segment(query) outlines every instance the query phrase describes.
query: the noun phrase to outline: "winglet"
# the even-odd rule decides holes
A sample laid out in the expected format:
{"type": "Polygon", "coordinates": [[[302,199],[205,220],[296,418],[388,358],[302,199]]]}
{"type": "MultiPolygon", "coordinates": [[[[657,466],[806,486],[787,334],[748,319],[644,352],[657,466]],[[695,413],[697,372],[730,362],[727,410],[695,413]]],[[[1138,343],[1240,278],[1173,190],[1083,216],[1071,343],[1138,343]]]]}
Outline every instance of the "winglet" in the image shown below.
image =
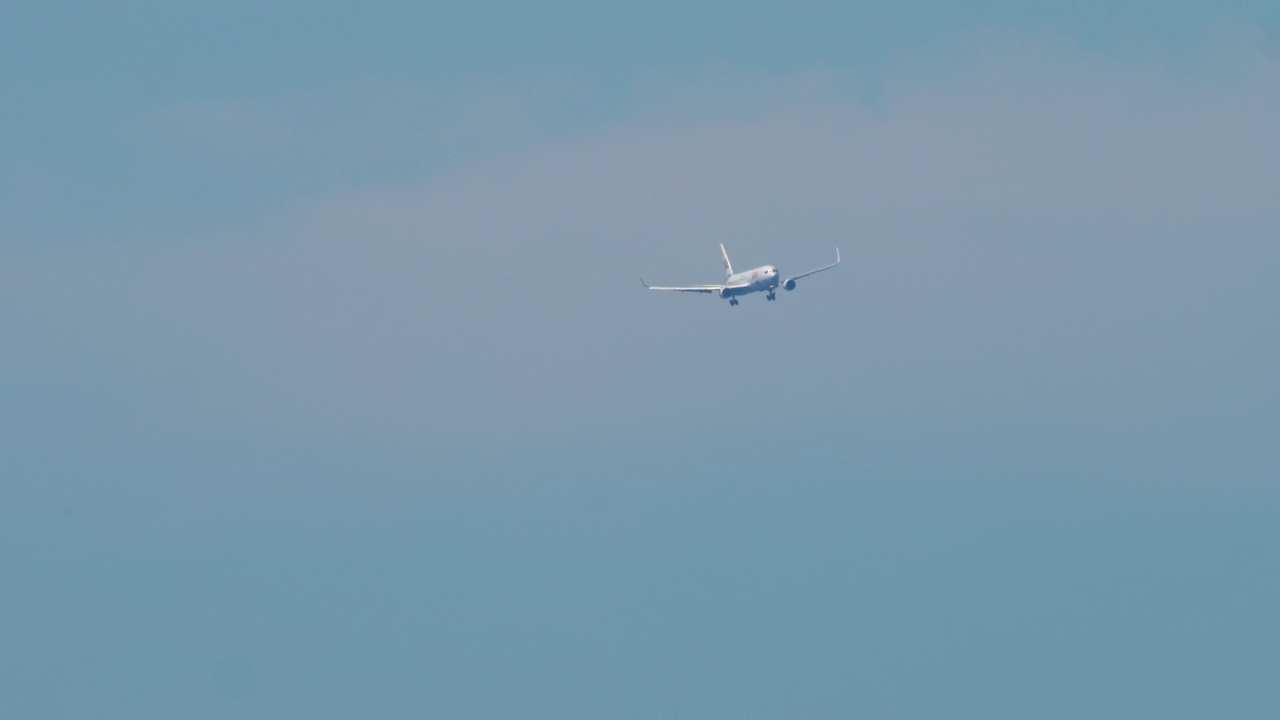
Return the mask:
{"type": "Polygon", "coordinates": [[[647,289],[650,287],[643,279],[641,276],[640,280],[642,285],[643,286],[647,289]]]}

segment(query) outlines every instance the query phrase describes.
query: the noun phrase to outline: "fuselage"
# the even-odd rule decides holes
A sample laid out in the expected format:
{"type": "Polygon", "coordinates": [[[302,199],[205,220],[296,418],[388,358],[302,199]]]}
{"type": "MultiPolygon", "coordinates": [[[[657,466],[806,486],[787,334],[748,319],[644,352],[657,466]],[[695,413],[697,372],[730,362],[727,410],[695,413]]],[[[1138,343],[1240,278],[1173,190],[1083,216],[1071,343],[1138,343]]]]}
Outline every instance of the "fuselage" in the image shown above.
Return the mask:
{"type": "Polygon", "coordinates": [[[769,264],[750,270],[730,275],[725,282],[726,286],[742,286],[726,288],[728,295],[744,295],[756,292],[775,290],[779,284],[779,274],[777,269],[769,264]]]}

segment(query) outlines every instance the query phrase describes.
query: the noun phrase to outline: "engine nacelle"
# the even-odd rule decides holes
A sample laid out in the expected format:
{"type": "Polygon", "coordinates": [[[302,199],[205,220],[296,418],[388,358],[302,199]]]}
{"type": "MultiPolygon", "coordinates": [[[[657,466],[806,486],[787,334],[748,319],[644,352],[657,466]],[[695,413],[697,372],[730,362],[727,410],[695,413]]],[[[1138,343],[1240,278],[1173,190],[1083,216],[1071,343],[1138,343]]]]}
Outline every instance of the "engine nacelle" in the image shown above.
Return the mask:
{"type": "Polygon", "coordinates": [[[783,284],[783,288],[788,291],[794,290],[796,287],[796,281],[793,279],[786,279],[783,284]]]}
{"type": "Polygon", "coordinates": [[[719,297],[722,299],[727,299],[731,297],[731,291],[727,288],[721,288],[718,292],[719,297]]]}

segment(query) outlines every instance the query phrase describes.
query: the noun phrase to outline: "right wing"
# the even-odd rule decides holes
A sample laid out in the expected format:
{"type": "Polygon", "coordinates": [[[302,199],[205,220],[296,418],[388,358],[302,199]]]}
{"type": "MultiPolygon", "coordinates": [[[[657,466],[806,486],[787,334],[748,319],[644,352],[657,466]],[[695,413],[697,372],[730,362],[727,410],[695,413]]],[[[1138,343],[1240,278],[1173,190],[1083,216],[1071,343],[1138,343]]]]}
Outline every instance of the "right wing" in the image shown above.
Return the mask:
{"type": "Polygon", "coordinates": [[[703,285],[676,287],[650,286],[641,278],[642,285],[646,288],[652,290],[703,293],[719,293],[727,286],[723,285],[703,285]]]}
{"type": "Polygon", "coordinates": [[[641,277],[641,282],[644,287],[651,290],[720,294],[727,290],[736,290],[749,287],[750,283],[741,283],[730,285],[722,284],[687,286],[650,286],[641,277]]]}

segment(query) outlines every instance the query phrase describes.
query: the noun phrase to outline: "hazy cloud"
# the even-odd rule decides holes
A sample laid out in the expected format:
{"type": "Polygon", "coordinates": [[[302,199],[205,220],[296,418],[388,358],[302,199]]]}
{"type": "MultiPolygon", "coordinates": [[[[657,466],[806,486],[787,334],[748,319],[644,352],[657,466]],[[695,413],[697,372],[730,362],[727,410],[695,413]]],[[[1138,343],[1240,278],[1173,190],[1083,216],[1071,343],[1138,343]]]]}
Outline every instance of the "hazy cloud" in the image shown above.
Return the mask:
{"type": "Polygon", "coordinates": [[[428,94],[345,109],[322,101],[207,106],[159,112],[145,127],[156,147],[191,145],[195,158],[241,151],[247,168],[280,151],[281,172],[312,171],[309,153],[359,164],[404,153],[423,157],[463,136],[497,154],[425,180],[337,189],[255,226],[173,241],[128,242],[62,253],[12,253],[5,264],[10,378],[19,372],[39,386],[117,386],[130,403],[90,405],[89,417],[127,412],[140,432],[208,423],[255,435],[318,439],[409,454],[501,436],[511,442],[652,436],[723,427],[758,392],[765,424],[822,421],[848,427],[1053,428],[1109,438],[1147,436],[1146,444],[1226,443],[1220,453],[1263,453],[1250,434],[1275,425],[1275,300],[1274,187],[1280,187],[1280,67],[1255,55],[1229,54],[1234,81],[1220,85],[1216,65],[1181,75],[1160,67],[1031,43],[927,58],[898,72],[871,106],[858,99],[857,81],[827,67],[790,77],[705,77],[650,91],[633,121],[613,119],[569,136],[503,146],[525,119],[552,116],[525,92],[489,94],[440,109],[428,94]],[[722,240],[740,265],[771,262],[793,271],[826,262],[839,244],[847,265],[773,304],[729,309],[707,299],[646,295],[637,280],[712,281],[722,240]]]}

